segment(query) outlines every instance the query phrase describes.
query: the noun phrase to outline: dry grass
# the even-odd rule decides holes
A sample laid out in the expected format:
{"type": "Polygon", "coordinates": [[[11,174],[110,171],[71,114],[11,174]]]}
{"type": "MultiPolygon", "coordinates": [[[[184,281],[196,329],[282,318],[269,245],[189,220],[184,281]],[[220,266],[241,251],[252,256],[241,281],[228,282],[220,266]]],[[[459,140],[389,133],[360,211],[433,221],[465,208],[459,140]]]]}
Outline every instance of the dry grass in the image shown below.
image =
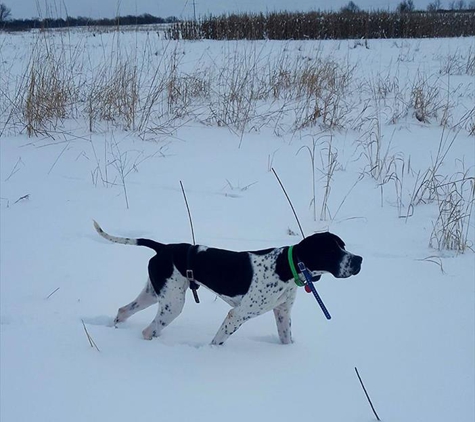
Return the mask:
{"type": "Polygon", "coordinates": [[[34,54],[27,71],[25,91],[23,97],[22,109],[26,130],[29,136],[38,135],[57,128],[62,122],[66,118],[71,116],[77,92],[74,76],[64,64],[62,55],[56,56],[52,51],[38,49],[34,54]]]}
{"type": "MultiPolygon", "coordinates": [[[[296,52],[283,43],[278,52],[270,54],[263,43],[230,43],[223,47],[220,60],[216,65],[206,57],[198,60],[191,69],[186,66],[187,58],[183,43],[178,41],[160,41],[161,50],[156,48],[157,33],[148,34],[144,46],[122,47],[120,32],[96,35],[101,39],[108,36],[109,45],[104,45],[102,54],[92,56],[86,45],[80,43],[73,47],[67,43],[67,32],[62,31],[58,37],[53,31],[39,35],[22,78],[15,78],[14,89],[0,88],[0,103],[4,124],[2,131],[16,132],[26,130],[29,136],[49,134],[61,130],[67,120],[86,121],[90,132],[102,131],[104,125],[136,132],[146,140],[172,133],[178,127],[190,121],[228,128],[242,139],[244,133],[271,126],[278,135],[286,133],[354,130],[365,133],[371,149],[377,148],[380,135],[377,125],[402,123],[410,120],[427,124],[437,123],[452,128],[459,125],[471,135],[475,133],[473,111],[457,122],[453,112],[459,93],[450,86],[452,74],[472,74],[475,55],[471,49],[443,58],[440,73],[432,74],[421,71],[411,84],[403,86],[397,74],[390,73],[363,79],[355,77],[355,65],[323,55],[318,48],[311,52],[296,52]]],[[[402,42],[396,46],[406,58],[418,51],[402,42]]],[[[14,78],[2,74],[9,87],[14,78]]],[[[371,151],[378,162],[378,151],[371,151]]],[[[380,168],[375,162],[374,172],[380,168]]]]}
{"type": "Polygon", "coordinates": [[[328,140],[327,144],[322,151],[323,155],[322,160],[322,169],[324,184],[324,190],[321,208],[320,217],[321,220],[327,220],[331,217],[330,211],[328,203],[331,192],[331,187],[333,180],[334,173],[337,168],[339,164],[337,160],[338,152],[333,145],[333,139],[331,136],[328,140]]]}
{"type": "Polygon", "coordinates": [[[437,80],[432,81],[427,77],[419,73],[411,89],[411,106],[413,109],[414,117],[420,122],[429,124],[432,118],[437,118],[439,112],[442,108],[442,101],[440,97],[440,88],[437,80]]]}
{"type": "Polygon", "coordinates": [[[443,75],[466,75],[475,76],[475,50],[471,46],[467,52],[462,52],[458,50],[441,59],[441,64],[440,73],[443,75]]]}
{"type": "Polygon", "coordinates": [[[469,231],[474,209],[475,197],[475,177],[471,177],[465,174],[455,175],[448,181],[439,185],[437,202],[438,210],[438,215],[433,225],[433,229],[430,236],[429,246],[440,250],[450,250],[462,253],[469,249],[473,249],[472,240],[469,235],[469,231]]]}
{"type": "Polygon", "coordinates": [[[117,125],[122,124],[125,130],[134,130],[136,118],[138,101],[139,97],[138,92],[138,82],[137,67],[128,61],[118,60],[111,66],[105,66],[98,70],[89,86],[89,90],[87,94],[85,110],[87,114],[89,123],[89,130],[93,133],[95,122],[101,121],[112,122],[117,125]]]}

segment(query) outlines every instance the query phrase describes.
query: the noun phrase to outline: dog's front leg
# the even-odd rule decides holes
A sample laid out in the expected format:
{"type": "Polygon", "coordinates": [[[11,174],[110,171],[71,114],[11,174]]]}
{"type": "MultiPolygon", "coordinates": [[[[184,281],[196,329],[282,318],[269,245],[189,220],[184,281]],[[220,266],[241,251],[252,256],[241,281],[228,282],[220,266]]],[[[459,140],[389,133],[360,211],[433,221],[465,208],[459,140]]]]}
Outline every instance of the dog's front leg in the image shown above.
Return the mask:
{"type": "Polygon", "coordinates": [[[236,332],[243,323],[253,317],[254,315],[248,313],[244,313],[238,308],[234,308],[230,310],[220,328],[211,343],[213,345],[221,345],[235,332],[236,332]]]}
{"type": "Polygon", "coordinates": [[[293,302],[289,304],[289,302],[286,302],[273,309],[276,322],[278,333],[280,340],[283,344],[289,344],[293,342],[291,332],[291,320],[290,313],[293,302]]]}

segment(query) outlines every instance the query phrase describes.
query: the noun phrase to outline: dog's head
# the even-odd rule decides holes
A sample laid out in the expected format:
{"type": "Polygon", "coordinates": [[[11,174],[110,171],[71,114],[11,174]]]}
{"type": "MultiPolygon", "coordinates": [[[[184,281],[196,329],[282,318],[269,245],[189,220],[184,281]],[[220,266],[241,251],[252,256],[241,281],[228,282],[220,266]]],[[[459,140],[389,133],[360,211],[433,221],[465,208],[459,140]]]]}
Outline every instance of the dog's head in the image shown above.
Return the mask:
{"type": "Polygon", "coordinates": [[[295,250],[297,255],[314,275],[326,273],[330,273],[337,278],[346,278],[360,273],[363,257],[355,255],[345,250],[345,244],[339,237],[331,233],[327,232],[325,233],[318,233],[308,237],[295,246],[295,250]]]}

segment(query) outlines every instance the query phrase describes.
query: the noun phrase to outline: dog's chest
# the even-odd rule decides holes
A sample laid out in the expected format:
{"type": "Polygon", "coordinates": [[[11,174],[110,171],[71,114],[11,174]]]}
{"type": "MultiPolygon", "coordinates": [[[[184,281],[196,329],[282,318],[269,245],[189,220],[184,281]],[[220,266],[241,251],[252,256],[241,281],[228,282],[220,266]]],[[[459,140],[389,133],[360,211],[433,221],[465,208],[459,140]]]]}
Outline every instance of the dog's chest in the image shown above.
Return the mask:
{"type": "Polygon", "coordinates": [[[251,255],[251,261],[253,269],[253,278],[249,290],[243,299],[249,308],[256,308],[259,310],[269,310],[273,308],[286,300],[292,287],[288,282],[280,279],[276,272],[276,257],[280,251],[276,251],[262,256],[256,255],[251,255]]]}

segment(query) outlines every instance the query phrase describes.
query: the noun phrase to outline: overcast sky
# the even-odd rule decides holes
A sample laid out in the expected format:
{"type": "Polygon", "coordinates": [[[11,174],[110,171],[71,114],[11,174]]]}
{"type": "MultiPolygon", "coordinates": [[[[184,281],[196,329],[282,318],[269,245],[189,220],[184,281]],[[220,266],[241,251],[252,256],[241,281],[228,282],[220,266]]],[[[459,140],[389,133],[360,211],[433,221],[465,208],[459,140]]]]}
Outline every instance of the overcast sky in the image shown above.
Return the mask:
{"type": "MultiPolygon", "coordinates": [[[[0,0],[10,8],[12,13],[12,18],[50,17],[81,16],[96,18],[101,17],[111,18],[117,15],[138,15],[146,13],[162,17],[175,16],[181,18],[193,17],[193,0],[0,0]]],[[[195,0],[197,16],[234,12],[253,11],[298,10],[303,11],[320,9],[325,10],[332,8],[337,9],[346,4],[350,0],[334,0],[330,2],[326,0],[195,0]]],[[[360,8],[369,9],[373,8],[393,10],[401,0],[353,0],[360,8]]],[[[424,9],[431,0],[414,0],[416,8],[424,9]]],[[[448,3],[448,0],[442,0],[442,4],[448,3]]]]}

